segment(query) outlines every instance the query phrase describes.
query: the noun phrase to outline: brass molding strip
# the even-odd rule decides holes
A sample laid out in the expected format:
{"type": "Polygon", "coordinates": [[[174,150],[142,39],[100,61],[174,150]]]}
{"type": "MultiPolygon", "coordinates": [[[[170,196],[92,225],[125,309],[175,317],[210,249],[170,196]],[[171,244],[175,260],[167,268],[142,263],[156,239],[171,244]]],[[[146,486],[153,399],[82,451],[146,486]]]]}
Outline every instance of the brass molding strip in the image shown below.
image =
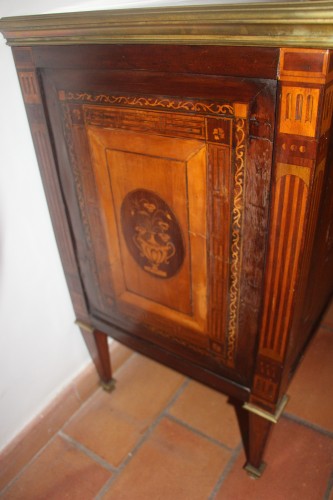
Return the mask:
{"type": "Polygon", "coordinates": [[[262,462],[258,469],[250,464],[245,464],[244,469],[250,477],[256,479],[260,478],[264,471],[266,467],[266,463],[262,462]]]}
{"type": "Polygon", "coordinates": [[[248,411],[257,415],[273,423],[277,423],[286,406],[288,402],[289,398],[287,395],[284,395],[274,415],[264,410],[257,406],[250,403],[244,403],[243,408],[248,411]]]}
{"type": "Polygon", "coordinates": [[[285,2],[169,7],[113,10],[77,13],[39,15],[4,18],[0,20],[0,30],[4,35],[9,45],[16,46],[85,44],[128,43],[163,44],[239,45],[325,48],[333,47],[333,0],[307,1],[302,2],[285,2]]]}
{"type": "Polygon", "coordinates": [[[94,328],[92,326],[85,323],[79,320],[76,320],[75,323],[78,326],[83,330],[89,332],[89,333],[93,333],[94,332],[94,328]]]}
{"type": "Polygon", "coordinates": [[[116,387],[116,380],[113,378],[108,382],[101,381],[100,384],[103,390],[107,392],[112,392],[116,387]]]}

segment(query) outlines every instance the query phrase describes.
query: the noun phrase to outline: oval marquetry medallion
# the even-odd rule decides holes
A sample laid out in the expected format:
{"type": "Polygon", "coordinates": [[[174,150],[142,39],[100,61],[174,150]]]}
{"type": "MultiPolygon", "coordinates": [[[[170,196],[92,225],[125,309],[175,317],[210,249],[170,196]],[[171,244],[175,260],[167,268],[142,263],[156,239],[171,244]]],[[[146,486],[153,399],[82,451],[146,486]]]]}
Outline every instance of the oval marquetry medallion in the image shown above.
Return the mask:
{"type": "Polygon", "coordinates": [[[138,189],[128,193],[123,200],[121,208],[121,221],[123,233],[128,249],[134,259],[141,268],[152,276],[159,278],[170,278],[176,274],[184,261],[185,251],[181,229],[179,224],[174,214],[166,202],[154,192],[144,189],[138,189]]]}

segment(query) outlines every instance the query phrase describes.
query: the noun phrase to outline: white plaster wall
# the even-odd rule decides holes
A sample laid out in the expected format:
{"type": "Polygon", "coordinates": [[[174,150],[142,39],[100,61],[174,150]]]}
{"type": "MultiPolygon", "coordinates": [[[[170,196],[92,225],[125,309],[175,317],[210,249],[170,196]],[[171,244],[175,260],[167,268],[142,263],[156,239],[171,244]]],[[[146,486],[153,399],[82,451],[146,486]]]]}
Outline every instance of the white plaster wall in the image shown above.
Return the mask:
{"type": "MultiPolygon", "coordinates": [[[[90,359],[78,329],[74,325],[74,316],[53,234],[16,74],[10,49],[0,35],[0,94],[1,98],[0,115],[0,451],[83,369],[90,359]]],[[[74,0],[0,0],[0,17],[18,15],[114,8],[126,8],[169,5],[204,4],[202,0],[122,0],[117,1],[99,0],[94,1],[74,0]]],[[[229,3],[218,0],[210,0],[206,3],[229,3]]]]}
{"type": "MultiPolygon", "coordinates": [[[[10,49],[0,34],[0,94],[1,98],[0,113],[0,450],[4,448],[84,367],[90,360],[86,347],[74,322],[74,314],[67,289],[53,233],[21,95],[10,49]]],[[[0,17],[8,16],[105,8],[113,8],[162,5],[160,1],[120,1],[116,2],[75,0],[71,2],[58,0],[0,0],[0,17]]],[[[187,2],[172,2],[168,4],[182,4],[187,2]]]]}
{"type": "MultiPolygon", "coordinates": [[[[1,98],[0,113],[0,450],[13,439],[89,361],[88,353],[77,328],[73,324],[74,316],[54,238],[17,78],[10,50],[1,38],[0,43],[0,94],[1,98]]],[[[0,16],[15,14],[20,8],[8,1],[0,3],[0,16]]],[[[25,1],[23,6],[26,12],[36,4],[42,2],[25,1]]]]}

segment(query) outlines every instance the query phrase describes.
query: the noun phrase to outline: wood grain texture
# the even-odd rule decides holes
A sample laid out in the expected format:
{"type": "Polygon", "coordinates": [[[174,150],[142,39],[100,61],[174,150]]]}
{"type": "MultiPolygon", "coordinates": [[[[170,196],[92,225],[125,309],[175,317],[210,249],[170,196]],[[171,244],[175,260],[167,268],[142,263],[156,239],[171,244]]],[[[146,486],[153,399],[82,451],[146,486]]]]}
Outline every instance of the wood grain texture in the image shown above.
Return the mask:
{"type": "MultiPolygon", "coordinates": [[[[76,314],[84,320],[88,319],[88,314],[83,292],[80,276],[78,272],[76,259],[72,248],[71,231],[64,221],[66,221],[66,214],[60,193],[60,188],[56,172],[56,167],[53,158],[53,151],[50,142],[44,111],[40,97],[39,85],[35,71],[28,71],[28,77],[25,69],[21,72],[18,67],[23,96],[25,100],[27,113],[29,118],[32,136],[45,188],[48,204],[52,219],[54,230],[56,234],[63,265],[65,269],[67,280],[76,314]]],[[[24,54],[27,58],[24,67],[29,66],[31,59],[31,54],[25,50],[24,54]]]]}
{"type": "MultiPolygon", "coordinates": [[[[65,208],[57,175],[57,168],[55,162],[45,115],[45,111],[42,105],[41,94],[37,74],[33,67],[33,59],[31,51],[26,49],[20,49],[13,54],[23,69],[18,66],[18,73],[23,95],[30,124],[32,136],[44,186],[50,213],[64,270],[76,317],[83,321],[89,321],[89,314],[81,279],[74,250],[71,229],[67,223],[65,208]]],[[[99,374],[104,381],[108,381],[111,376],[110,362],[106,359],[105,363],[101,363],[102,344],[104,339],[104,358],[107,347],[105,334],[102,339],[94,338],[90,333],[82,332],[85,342],[99,374]],[[104,369],[101,364],[109,368],[104,369]]]]}
{"type": "Polygon", "coordinates": [[[260,401],[274,406],[286,389],[291,372],[310,335],[314,323],[309,321],[309,303],[306,304],[305,297],[313,285],[309,280],[310,267],[319,269],[320,265],[314,253],[314,242],[322,193],[327,151],[327,139],[325,132],[330,124],[328,109],[330,105],[330,84],[318,86],[318,79],[313,80],[315,72],[324,84],[328,74],[329,51],[309,51],[309,63],[307,67],[304,62],[305,53],[301,52],[298,60],[297,50],[284,49],[282,61],[282,87],[277,144],[281,146],[277,150],[273,182],[271,224],[266,275],[266,287],[259,349],[253,393],[260,401]],[[271,375],[263,374],[261,366],[263,357],[271,375]],[[326,102],[326,106],[322,107],[322,101],[326,102]]]}
{"type": "MultiPolygon", "coordinates": [[[[109,269],[113,269],[109,281],[112,285],[115,304],[111,308],[92,305],[97,314],[123,325],[125,317],[129,329],[129,317],[135,324],[139,319],[152,333],[140,329],[139,334],[164,344],[167,338],[180,345],[187,345],[190,350],[217,359],[223,372],[223,364],[234,368],[237,354],[238,314],[242,269],[241,261],[242,249],[242,215],[245,210],[246,193],[244,186],[248,105],[237,100],[231,103],[197,98],[184,99],[144,95],[77,92],[58,90],[59,102],[67,107],[75,130],[87,129],[90,145],[95,182],[91,181],[87,173],[80,174],[82,185],[100,185],[90,196],[100,197],[97,192],[103,193],[110,182],[111,189],[108,201],[102,203],[99,218],[105,228],[99,231],[99,238],[107,247],[113,263],[109,269]],[[156,284],[156,278],[147,276],[144,266],[139,279],[137,266],[127,252],[120,216],[122,201],[127,194],[140,189],[158,193],[177,215],[188,251],[181,271],[172,280],[180,279],[179,296],[169,292],[168,282],[156,284]],[[172,180],[172,170],[162,161],[178,161],[178,171],[182,161],[176,154],[181,144],[190,146],[191,140],[206,163],[215,194],[212,199],[205,190],[206,176],[201,166],[194,170],[195,150],[191,150],[192,157],[186,168],[186,186],[172,180]],[[172,185],[176,186],[183,199],[188,200],[186,209],[175,209],[172,185]],[[206,256],[206,231],[213,236],[209,244],[210,261],[206,256]],[[229,272],[229,257],[232,264],[232,280],[229,272]],[[205,304],[207,294],[209,290],[209,310],[205,304]],[[105,229],[106,218],[111,229],[105,229]],[[231,174],[232,162],[237,166],[231,174]],[[183,275],[187,268],[192,274],[183,275]],[[197,283],[195,276],[203,276],[197,283]],[[191,323],[192,314],[197,323],[191,323]],[[163,148],[168,151],[167,160],[163,148]],[[199,212],[202,218],[199,224],[199,212]],[[133,174],[139,167],[138,174],[133,174]]],[[[85,140],[83,135],[76,146],[87,157],[87,151],[79,143],[85,140]]],[[[59,75],[51,72],[49,77],[58,85],[59,75]]],[[[101,288],[104,270],[95,282],[101,288]]],[[[250,83],[248,90],[258,88],[256,84],[250,83]]],[[[249,363],[241,364],[250,373],[249,363]]],[[[261,178],[257,174],[250,187],[261,178]]],[[[72,82],[72,74],[66,76],[72,82]]],[[[252,315],[249,308],[247,319],[252,315]]]]}
{"type": "Polygon", "coordinates": [[[232,181],[231,158],[231,150],[230,146],[221,146],[213,144],[209,146],[208,153],[208,163],[209,167],[207,188],[211,194],[209,200],[210,224],[209,230],[210,240],[209,245],[210,249],[209,272],[210,279],[209,304],[210,309],[209,320],[210,321],[209,328],[210,335],[214,340],[216,349],[220,349],[223,355],[225,351],[225,334],[227,326],[227,318],[226,313],[228,305],[227,301],[227,297],[224,291],[224,284],[229,282],[229,259],[230,237],[229,222],[224,216],[225,213],[230,213],[232,181]]]}
{"type": "Polygon", "coordinates": [[[327,82],[332,77],[331,70],[329,66],[330,56],[329,50],[325,50],[311,49],[307,48],[302,50],[294,48],[281,48],[280,70],[279,79],[283,81],[293,82],[300,82],[316,84],[322,84],[327,82]]]}
{"type": "Polygon", "coordinates": [[[281,177],[277,174],[275,197],[273,204],[272,221],[272,231],[270,239],[270,248],[268,264],[267,287],[266,292],[269,299],[264,306],[264,312],[262,322],[262,329],[264,333],[261,338],[260,351],[282,362],[286,347],[286,337],[288,333],[291,314],[291,306],[297,278],[297,267],[299,263],[303,224],[305,219],[305,212],[308,195],[308,188],[301,177],[292,173],[287,173],[281,177]],[[284,264],[277,268],[276,263],[284,264]]]}
{"type": "Polygon", "coordinates": [[[277,69],[279,57],[279,50],[274,48],[234,47],[228,47],[227,52],[223,47],[213,46],[209,47],[184,45],[176,46],[170,44],[162,46],[153,44],[148,46],[141,45],[113,45],[85,46],[84,55],[78,46],[69,45],[64,51],[59,51],[58,47],[47,46],[34,49],[34,55],[37,66],[42,67],[84,69],[93,67],[97,70],[142,70],[158,72],[229,76],[255,78],[275,79],[277,75],[277,69]]]}
{"type": "MultiPolygon", "coordinates": [[[[19,76],[72,299],[78,319],[86,323],[94,335],[83,332],[102,379],[107,382],[111,375],[106,346],[107,335],[221,391],[274,414],[318,318],[333,289],[333,250],[332,111],[332,50],[285,47],[277,49],[211,46],[109,45],[15,48],[19,76]]],[[[256,468],[260,465],[270,425],[263,417],[251,414],[249,424],[249,463],[256,468]]]]}

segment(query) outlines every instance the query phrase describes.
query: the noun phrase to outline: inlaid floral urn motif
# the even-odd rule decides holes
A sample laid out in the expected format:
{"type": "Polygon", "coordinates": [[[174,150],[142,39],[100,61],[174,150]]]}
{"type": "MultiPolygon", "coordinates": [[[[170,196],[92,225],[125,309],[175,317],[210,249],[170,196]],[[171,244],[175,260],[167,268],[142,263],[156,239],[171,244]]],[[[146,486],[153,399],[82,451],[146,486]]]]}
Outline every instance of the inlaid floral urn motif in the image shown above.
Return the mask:
{"type": "Polygon", "coordinates": [[[164,200],[155,193],[151,191],[143,189],[139,189],[128,193],[122,203],[121,212],[122,229],[127,246],[132,256],[144,271],[158,278],[170,278],[179,270],[183,262],[185,253],[184,244],[180,226],[173,212],[164,200]]]}

